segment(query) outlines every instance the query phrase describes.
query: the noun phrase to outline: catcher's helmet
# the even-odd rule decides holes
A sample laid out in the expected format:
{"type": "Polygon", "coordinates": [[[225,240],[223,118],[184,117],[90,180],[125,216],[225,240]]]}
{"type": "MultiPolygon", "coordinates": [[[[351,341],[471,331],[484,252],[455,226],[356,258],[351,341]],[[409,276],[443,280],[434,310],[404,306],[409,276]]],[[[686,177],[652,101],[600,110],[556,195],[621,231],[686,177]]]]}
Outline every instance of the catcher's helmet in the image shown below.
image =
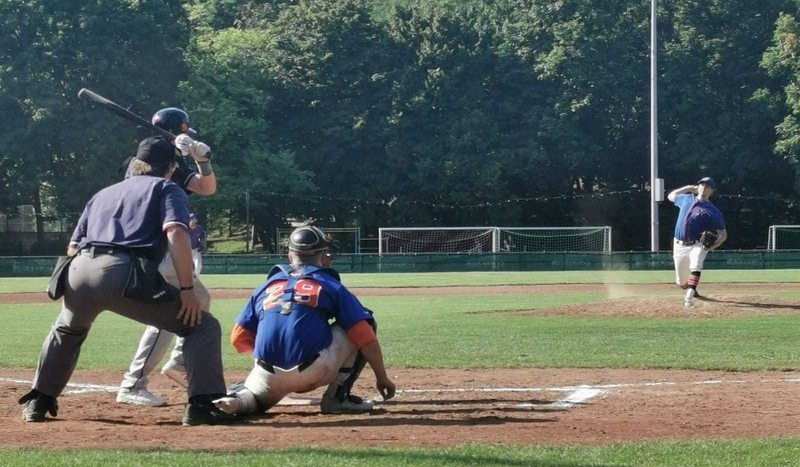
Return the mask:
{"type": "Polygon", "coordinates": [[[329,238],[320,228],[313,226],[304,226],[296,229],[292,232],[289,238],[289,250],[297,253],[301,255],[313,255],[325,251],[329,251],[331,242],[329,238]]]}
{"type": "Polygon", "coordinates": [[[168,107],[160,110],[153,115],[151,123],[170,132],[175,135],[183,134],[182,124],[185,123],[191,126],[189,115],[184,111],[178,108],[172,107],[168,107]]]}

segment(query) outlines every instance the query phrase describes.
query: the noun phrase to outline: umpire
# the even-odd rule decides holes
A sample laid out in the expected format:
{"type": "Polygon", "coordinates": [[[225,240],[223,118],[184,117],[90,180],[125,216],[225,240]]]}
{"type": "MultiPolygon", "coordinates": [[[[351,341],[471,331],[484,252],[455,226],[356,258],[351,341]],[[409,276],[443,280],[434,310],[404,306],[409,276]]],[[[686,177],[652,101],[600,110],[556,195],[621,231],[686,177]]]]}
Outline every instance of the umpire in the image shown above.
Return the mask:
{"type": "Polygon", "coordinates": [[[184,346],[189,402],[186,407],[182,425],[211,425],[237,423],[239,419],[217,409],[211,401],[226,394],[220,346],[221,330],[218,320],[199,306],[205,301],[193,287],[190,239],[188,232],[189,216],[188,198],[184,191],[168,180],[177,166],[179,154],[167,138],[151,137],[140,142],[132,177],[101,190],[88,202],[77,224],[67,254],[74,257],[67,274],[61,311],[43,345],[31,391],[20,399],[23,408],[23,420],[30,422],[45,422],[47,412],[57,416],[57,399],[68,382],[77,362],[81,347],[96,317],[105,309],[143,323],[164,329],[186,338],[184,346]],[[149,260],[157,265],[167,252],[171,253],[181,290],[169,286],[168,292],[180,299],[157,301],[157,296],[134,299],[128,297],[138,284],[131,280],[138,266],[149,260]]]}

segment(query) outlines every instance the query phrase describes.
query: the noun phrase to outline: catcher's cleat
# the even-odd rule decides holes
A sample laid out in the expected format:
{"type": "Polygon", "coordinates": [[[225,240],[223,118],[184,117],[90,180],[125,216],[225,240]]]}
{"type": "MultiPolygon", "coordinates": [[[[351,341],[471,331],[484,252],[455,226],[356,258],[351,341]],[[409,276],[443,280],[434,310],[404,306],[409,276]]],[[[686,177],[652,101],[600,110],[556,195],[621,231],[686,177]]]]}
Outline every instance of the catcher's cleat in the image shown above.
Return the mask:
{"type": "Polygon", "coordinates": [[[34,389],[22,397],[18,402],[25,405],[22,413],[24,422],[44,422],[46,419],[46,414],[49,412],[53,417],[57,416],[58,406],[56,398],[44,394],[34,389]]]}
{"type": "Polygon", "coordinates": [[[222,398],[214,400],[213,403],[217,408],[224,412],[228,414],[235,414],[241,412],[243,405],[242,400],[237,397],[233,396],[227,396],[222,398]]]}
{"type": "Polygon", "coordinates": [[[373,406],[372,402],[364,401],[357,396],[350,396],[341,401],[326,394],[323,397],[321,403],[321,413],[326,414],[361,414],[371,412],[373,406]]]}
{"type": "Polygon", "coordinates": [[[243,424],[247,422],[240,416],[227,413],[221,410],[212,403],[191,403],[186,405],[184,416],[182,422],[183,426],[214,425],[226,425],[243,424]]]}

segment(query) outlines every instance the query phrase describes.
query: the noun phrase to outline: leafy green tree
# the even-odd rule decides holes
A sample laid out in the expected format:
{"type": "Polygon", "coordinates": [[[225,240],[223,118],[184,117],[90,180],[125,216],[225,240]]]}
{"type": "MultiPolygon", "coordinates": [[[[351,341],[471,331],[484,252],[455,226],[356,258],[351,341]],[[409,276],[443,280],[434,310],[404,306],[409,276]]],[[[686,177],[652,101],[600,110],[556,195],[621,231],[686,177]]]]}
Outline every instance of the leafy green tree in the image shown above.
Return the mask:
{"type": "Polygon", "coordinates": [[[755,97],[785,115],[782,122],[777,125],[776,129],[778,136],[775,146],[776,152],[785,158],[794,170],[796,183],[795,190],[800,192],[800,152],[800,63],[797,58],[800,53],[800,28],[797,17],[798,11],[793,14],[784,13],[777,19],[772,44],[763,55],[762,66],[777,83],[772,87],[778,89],[763,88],[758,90],[755,97]]]}
{"type": "MultiPolygon", "coordinates": [[[[273,102],[273,78],[267,71],[271,63],[269,50],[275,39],[274,34],[252,18],[249,27],[232,19],[226,22],[209,13],[208,5],[198,4],[195,10],[190,10],[190,17],[207,25],[223,25],[219,29],[198,26],[186,58],[191,68],[190,77],[180,86],[180,92],[191,109],[193,117],[200,125],[203,139],[211,143],[215,153],[214,163],[218,179],[218,195],[192,201],[198,208],[208,213],[211,225],[218,221],[221,213],[227,213],[234,220],[243,224],[249,214],[258,241],[268,251],[275,244],[275,227],[283,227],[289,218],[309,216],[316,188],[311,180],[311,173],[300,168],[291,149],[280,141],[271,137],[272,122],[265,117],[273,102]]],[[[225,11],[226,18],[237,18],[237,11],[225,11]]]]}
{"type": "Polygon", "coordinates": [[[125,156],[135,150],[136,138],[141,136],[126,123],[99,110],[94,111],[75,97],[80,88],[89,87],[147,114],[157,105],[172,101],[178,79],[185,71],[180,50],[185,31],[181,26],[182,9],[179,2],[131,2],[116,0],[90,2],[45,0],[39,1],[9,0],[0,2],[0,128],[0,181],[3,185],[2,204],[7,207],[23,204],[33,204],[39,217],[39,231],[41,235],[41,216],[46,206],[60,213],[73,213],[75,219],[90,195],[99,188],[119,179],[117,168],[125,156]]]}

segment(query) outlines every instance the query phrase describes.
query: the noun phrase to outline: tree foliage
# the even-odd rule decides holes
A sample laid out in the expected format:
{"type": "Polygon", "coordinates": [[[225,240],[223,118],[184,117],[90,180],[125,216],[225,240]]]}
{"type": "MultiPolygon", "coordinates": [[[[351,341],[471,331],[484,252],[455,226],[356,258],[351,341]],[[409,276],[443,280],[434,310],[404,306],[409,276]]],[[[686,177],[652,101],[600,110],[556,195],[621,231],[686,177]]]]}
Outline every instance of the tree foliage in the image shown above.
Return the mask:
{"type": "MultiPolygon", "coordinates": [[[[382,226],[486,225],[613,225],[616,249],[641,249],[649,246],[649,4],[640,1],[532,0],[465,2],[454,0],[286,0],[259,2],[250,0],[140,1],[101,0],[96,2],[7,0],[0,2],[0,202],[5,207],[33,203],[56,212],[75,212],[92,192],[117,178],[109,163],[121,160],[140,134],[114,118],[91,110],[73,97],[80,87],[91,87],[146,115],[162,105],[184,105],[216,154],[219,194],[193,202],[213,222],[224,217],[240,223],[250,220],[263,247],[272,249],[275,229],[294,219],[316,219],[328,226],[360,226],[368,235],[382,226]]],[[[672,1],[659,3],[659,171],[669,190],[710,174],[721,184],[719,202],[729,221],[730,248],[762,247],[767,225],[795,222],[800,170],[800,77],[797,3],[790,0],[672,1]]],[[[667,248],[676,212],[666,203],[661,211],[663,248],[667,248]]]]}

